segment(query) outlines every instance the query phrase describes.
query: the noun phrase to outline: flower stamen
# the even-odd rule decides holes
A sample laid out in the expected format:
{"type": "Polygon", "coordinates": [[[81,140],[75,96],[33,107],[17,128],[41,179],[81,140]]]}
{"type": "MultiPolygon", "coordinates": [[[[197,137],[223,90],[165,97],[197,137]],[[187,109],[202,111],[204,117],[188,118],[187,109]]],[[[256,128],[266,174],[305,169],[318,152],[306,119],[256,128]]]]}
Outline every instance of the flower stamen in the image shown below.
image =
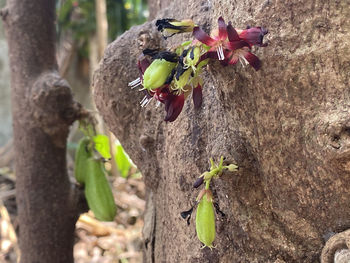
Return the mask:
{"type": "Polygon", "coordinates": [[[243,67],[243,68],[249,64],[249,62],[242,56],[240,56],[239,59],[240,62],[243,67]]]}
{"type": "Polygon", "coordinates": [[[221,43],[220,45],[218,45],[217,49],[218,59],[220,60],[224,60],[225,58],[222,45],[221,43]]]}
{"type": "Polygon", "coordinates": [[[150,97],[146,95],[141,101],[140,103],[141,107],[146,107],[152,99],[154,97],[150,97]]]}
{"type": "Polygon", "coordinates": [[[133,89],[138,86],[142,84],[141,79],[140,77],[136,79],[135,80],[128,83],[128,86],[132,88],[130,89],[133,89]]]}

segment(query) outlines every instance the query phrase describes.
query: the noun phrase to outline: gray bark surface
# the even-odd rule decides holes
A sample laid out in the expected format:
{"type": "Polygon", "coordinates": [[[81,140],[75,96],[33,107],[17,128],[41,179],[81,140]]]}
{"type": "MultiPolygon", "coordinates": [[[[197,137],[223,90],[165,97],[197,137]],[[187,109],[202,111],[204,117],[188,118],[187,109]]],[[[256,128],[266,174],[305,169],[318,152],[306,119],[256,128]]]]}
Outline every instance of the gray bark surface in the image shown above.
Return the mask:
{"type": "MultiPolygon", "coordinates": [[[[350,228],[350,119],[349,115],[350,45],[350,9],[348,0],[330,1],[318,0],[296,1],[260,1],[256,0],[240,1],[191,1],[150,1],[151,15],[158,18],[174,17],[180,19],[191,18],[209,31],[217,27],[217,18],[221,15],[238,28],[261,25],[269,29],[268,41],[270,46],[255,51],[263,63],[261,70],[256,73],[252,68],[239,66],[222,68],[218,62],[211,63],[204,74],[203,103],[201,110],[195,111],[190,100],[186,101],[183,111],[174,123],[165,123],[163,107],[155,108],[155,101],[143,109],[139,105],[144,93],[127,88],[127,83],[138,77],[137,58],[144,47],[173,47],[191,36],[177,36],[165,42],[155,30],[154,21],[131,29],[109,45],[94,78],[95,102],[108,126],[121,142],[144,176],[149,194],[144,233],[145,243],[145,262],[319,262],[322,249],[329,237],[350,228]],[[199,191],[192,190],[192,184],[200,174],[209,168],[208,159],[225,156],[228,162],[235,162],[241,167],[238,173],[226,173],[213,184],[214,195],[226,217],[217,216],[217,228],[216,249],[200,249],[201,245],[196,237],[194,219],[189,227],[180,217],[180,212],[191,207],[199,191]]],[[[327,249],[323,262],[331,262],[335,252],[346,247],[344,242],[333,249],[327,249]]]]}
{"type": "Polygon", "coordinates": [[[14,144],[16,156],[16,186],[19,222],[19,241],[21,253],[21,263],[38,263],[73,262],[74,225],[78,215],[77,206],[78,196],[70,184],[66,169],[66,141],[70,124],[80,116],[80,105],[73,101],[72,94],[67,82],[60,77],[57,71],[55,44],[55,0],[48,0],[9,0],[7,8],[0,11],[6,26],[9,48],[11,73],[13,126],[14,130],[14,144]]]}

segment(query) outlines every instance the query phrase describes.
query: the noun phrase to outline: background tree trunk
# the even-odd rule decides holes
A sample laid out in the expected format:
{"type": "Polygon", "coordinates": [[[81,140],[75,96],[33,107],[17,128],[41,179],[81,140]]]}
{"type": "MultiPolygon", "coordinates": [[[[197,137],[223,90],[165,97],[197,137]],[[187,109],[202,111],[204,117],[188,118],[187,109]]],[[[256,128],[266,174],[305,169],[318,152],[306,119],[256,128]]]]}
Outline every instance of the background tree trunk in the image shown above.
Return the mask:
{"type": "MultiPolygon", "coordinates": [[[[153,102],[143,110],[138,105],[144,94],[127,88],[128,82],[138,77],[136,60],[144,47],[171,47],[192,36],[176,36],[165,42],[155,30],[154,21],[131,29],[109,45],[94,79],[95,101],[108,126],[118,138],[144,175],[149,194],[144,233],[146,262],[318,262],[324,245],[329,237],[350,227],[350,167],[350,119],[349,115],[350,45],[350,8],[347,0],[332,1],[318,0],[295,1],[259,0],[235,1],[224,0],[198,1],[161,1],[151,0],[152,16],[158,17],[191,18],[208,31],[217,27],[217,18],[221,15],[238,28],[259,25],[267,27],[270,33],[267,38],[269,46],[255,52],[263,61],[262,69],[256,73],[253,69],[239,66],[222,68],[218,63],[211,63],[204,75],[204,100],[201,110],[195,111],[190,101],[186,102],[183,111],[174,123],[163,122],[164,110],[153,102]],[[217,216],[217,230],[216,249],[200,249],[201,245],[196,237],[194,219],[189,227],[180,217],[180,212],[189,208],[193,203],[197,194],[192,188],[192,184],[199,175],[209,168],[208,159],[212,157],[218,159],[221,155],[227,157],[227,161],[237,163],[241,169],[237,174],[225,173],[213,186],[215,197],[226,217],[217,216]]],[[[325,250],[324,262],[331,262],[338,247],[346,248],[345,240],[340,244],[325,250]]]]}
{"type": "MultiPolygon", "coordinates": [[[[8,55],[8,46],[7,41],[5,37],[3,25],[2,21],[0,19],[0,106],[1,104],[0,113],[0,147],[4,147],[11,138],[12,136],[11,110],[10,99],[11,95],[10,94],[10,70],[8,60],[9,60],[8,55]]],[[[0,0],[0,9],[5,5],[5,0],[0,0]]]]}
{"type": "Polygon", "coordinates": [[[21,252],[21,262],[69,262],[73,262],[73,250],[74,228],[78,213],[77,208],[77,196],[71,187],[66,170],[66,141],[70,124],[80,116],[80,106],[73,101],[70,89],[67,82],[60,78],[57,69],[55,46],[55,0],[9,0],[7,8],[3,9],[1,13],[6,26],[9,46],[11,73],[13,121],[14,131],[14,143],[16,155],[16,187],[20,229],[19,240],[21,252]]]}

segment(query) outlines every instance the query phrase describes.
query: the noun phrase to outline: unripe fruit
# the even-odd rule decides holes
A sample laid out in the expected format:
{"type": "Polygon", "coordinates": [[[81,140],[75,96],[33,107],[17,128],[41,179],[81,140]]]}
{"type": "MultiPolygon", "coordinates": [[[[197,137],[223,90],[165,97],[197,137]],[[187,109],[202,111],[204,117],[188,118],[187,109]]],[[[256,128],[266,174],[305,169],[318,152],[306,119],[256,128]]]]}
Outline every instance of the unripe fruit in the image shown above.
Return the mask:
{"type": "Polygon", "coordinates": [[[202,198],[197,208],[196,217],[196,230],[198,238],[204,245],[210,248],[214,247],[213,246],[212,244],[215,239],[216,232],[215,231],[215,218],[214,209],[212,201],[212,197],[206,193],[202,198]]]}
{"type": "Polygon", "coordinates": [[[195,67],[197,64],[199,60],[200,56],[200,48],[198,47],[192,47],[189,51],[186,56],[186,65],[195,67]]]}
{"type": "Polygon", "coordinates": [[[148,90],[154,90],[164,85],[173,68],[176,66],[176,63],[170,62],[164,59],[155,59],[151,64],[145,71],[143,77],[143,86],[148,90]]]}
{"type": "Polygon", "coordinates": [[[182,75],[177,78],[176,76],[175,81],[175,88],[181,90],[183,89],[188,82],[192,72],[192,69],[187,69],[182,75]]]}
{"type": "Polygon", "coordinates": [[[111,189],[104,172],[103,164],[99,161],[90,158],[87,162],[87,173],[85,179],[85,196],[87,200],[88,205],[94,214],[96,218],[102,221],[113,221],[116,214],[116,207],[111,189]]]}
{"type": "Polygon", "coordinates": [[[86,173],[87,161],[92,155],[91,151],[89,149],[89,145],[90,141],[88,137],[83,137],[79,142],[75,155],[75,165],[74,172],[77,182],[84,184],[86,173]]]}

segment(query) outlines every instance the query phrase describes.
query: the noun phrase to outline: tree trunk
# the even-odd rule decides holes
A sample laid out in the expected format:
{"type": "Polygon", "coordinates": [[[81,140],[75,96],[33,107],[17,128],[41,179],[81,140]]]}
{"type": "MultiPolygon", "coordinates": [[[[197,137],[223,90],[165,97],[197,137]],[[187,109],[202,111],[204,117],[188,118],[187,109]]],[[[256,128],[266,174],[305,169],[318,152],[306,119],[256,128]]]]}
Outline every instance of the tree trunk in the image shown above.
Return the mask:
{"type": "Polygon", "coordinates": [[[1,13],[6,26],[9,46],[11,73],[14,143],[16,155],[16,185],[19,220],[20,227],[19,238],[21,253],[21,262],[26,263],[33,262],[73,262],[73,252],[74,228],[78,213],[76,208],[77,197],[70,184],[66,169],[66,141],[70,124],[79,117],[80,107],[72,98],[71,91],[67,82],[60,77],[57,71],[57,65],[55,55],[55,0],[8,0],[8,6],[1,13]]]}
{"type": "Polygon", "coordinates": [[[139,102],[144,94],[128,88],[127,83],[138,77],[136,61],[143,48],[175,46],[192,36],[175,36],[165,42],[155,30],[154,21],[133,28],[109,45],[94,79],[95,101],[108,126],[118,138],[144,175],[149,194],[144,230],[146,262],[319,262],[322,249],[326,244],[321,262],[332,262],[336,251],[347,247],[345,241],[350,242],[349,234],[333,235],[350,227],[350,134],[349,100],[350,44],[350,8],[347,0],[331,1],[320,0],[292,1],[263,1],[255,0],[239,1],[219,0],[205,1],[159,1],[151,0],[152,14],[158,11],[156,17],[190,18],[208,30],[216,28],[218,16],[222,15],[237,28],[261,25],[269,29],[268,47],[255,51],[263,63],[260,72],[240,66],[222,67],[218,62],[210,63],[204,76],[203,103],[201,110],[194,110],[191,101],[186,102],[183,111],[174,123],[163,122],[164,110],[153,102],[145,108],[139,108],[139,102]],[[191,207],[198,192],[192,189],[192,184],[200,174],[209,168],[208,159],[225,156],[228,162],[236,163],[241,167],[238,173],[225,173],[213,186],[215,198],[226,217],[217,216],[217,236],[214,249],[200,249],[201,245],[196,237],[194,219],[189,227],[180,217],[180,212],[191,207]],[[327,240],[332,235],[338,241],[325,244],[327,240]]]}
{"type": "Polygon", "coordinates": [[[108,42],[108,25],[106,9],[107,7],[106,0],[95,0],[96,12],[96,25],[97,29],[96,29],[98,45],[98,55],[99,59],[101,59],[108,42]]]}

